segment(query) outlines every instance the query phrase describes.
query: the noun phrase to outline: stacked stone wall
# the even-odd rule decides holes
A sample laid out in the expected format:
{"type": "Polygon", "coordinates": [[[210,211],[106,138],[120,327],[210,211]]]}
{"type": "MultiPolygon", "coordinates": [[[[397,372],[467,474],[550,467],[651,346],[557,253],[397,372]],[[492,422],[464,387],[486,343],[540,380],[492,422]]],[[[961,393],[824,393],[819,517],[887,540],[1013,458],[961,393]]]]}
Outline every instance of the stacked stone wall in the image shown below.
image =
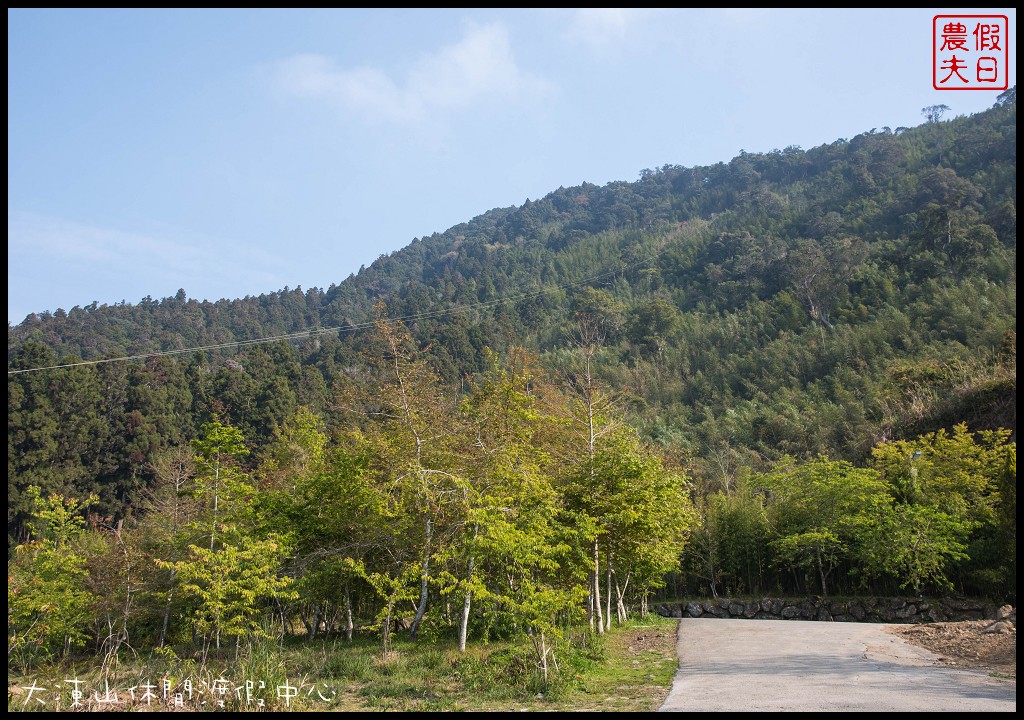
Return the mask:
{"type": "Polygon", "coordinates": [[[923,598],[893,598],[875,597],[838,600],[818,597],[801,599],[764,597],[759,599],[741,599],[723,598],[653,603],[652,608],[659,616],[679,618],[688,617],[695,618],[708,617],[745,619],[783,619],[846,622],[898,623],[924,623],[998,619],[1000,605],[986,601],[954,598],[927,599],[923,598]]]}

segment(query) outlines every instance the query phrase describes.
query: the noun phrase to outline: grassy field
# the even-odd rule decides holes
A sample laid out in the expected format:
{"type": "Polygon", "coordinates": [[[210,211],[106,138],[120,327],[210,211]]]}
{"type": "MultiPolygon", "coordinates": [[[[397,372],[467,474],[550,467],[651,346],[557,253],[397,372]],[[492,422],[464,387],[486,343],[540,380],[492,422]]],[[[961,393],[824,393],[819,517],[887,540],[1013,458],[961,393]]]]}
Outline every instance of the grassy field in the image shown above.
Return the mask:
{"type": "Polygon", "coordinates": [[[9,710],[63,711],[68,710],[115,711],[134,709],[170,710],[303,711],[652,711],[667,697],[677,664],[675,651],[676,621],[654,616],[613,628],[605,637],[590,642],[578,637],[574,649],[556,657],[560,670],[545,684],[529,644],[496,643],[471,645],[462,655],[449,643],[396,641],[392,654],[383,659],[376,641],[369,639],[348,643],[342,640],[290,641],[281,646],[270,644],[198,665],[195,660],[164,651],[142,656],[123,651],[117,662],[99,668],[99,661],[68,663],[23,674],[9,670],[9,710]]]}

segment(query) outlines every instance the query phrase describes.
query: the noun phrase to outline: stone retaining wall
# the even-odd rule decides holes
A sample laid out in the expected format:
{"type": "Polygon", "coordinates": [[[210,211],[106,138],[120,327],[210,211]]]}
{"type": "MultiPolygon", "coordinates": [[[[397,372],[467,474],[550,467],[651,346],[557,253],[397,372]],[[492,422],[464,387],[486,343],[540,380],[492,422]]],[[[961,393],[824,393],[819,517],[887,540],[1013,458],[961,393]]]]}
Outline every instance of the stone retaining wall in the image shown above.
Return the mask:
{"type": "Polygon", "coordinates": [[[725,598],[653,603],[652,610],[663,617],[702,617],[764,619],[788,619],[846,622],[919,623],[997,619],[1000,606],[988,601],[946,598],[938,599],[910,598],[862,598],[841,600],[813,597],[801,600],[790,598],[734,599],[725,598]]]}

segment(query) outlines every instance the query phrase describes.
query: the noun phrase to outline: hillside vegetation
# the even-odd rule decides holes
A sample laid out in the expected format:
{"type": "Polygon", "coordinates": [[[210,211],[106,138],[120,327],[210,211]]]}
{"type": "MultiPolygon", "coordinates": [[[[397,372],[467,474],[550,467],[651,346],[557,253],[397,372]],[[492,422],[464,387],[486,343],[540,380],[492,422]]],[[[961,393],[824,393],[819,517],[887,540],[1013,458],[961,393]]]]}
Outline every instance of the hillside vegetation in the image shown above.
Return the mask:
{"type": "Polygon", "coordinates": [[[328,289],[288,289],[243,299],[200,302],[186,295],[36,314],[9,328],[9,651],[25,668],[87,648],[110,661],[127,647],[186,647],[204,661],[274,637],[372,634],[387,659],[395,633],[429,642],[521,641],[543,686],[559,673],[558,660],[580,627],[601,633],[659,594],[963,592],[1015,601],[1015,287],[1016,109],[1013,89],[985,113],[908,128],[881,128],[805,151],[795,146],[703,167],[644,170],[637,181],[562,188],[519,207],[498,209],[406,246],[328,289]]]}

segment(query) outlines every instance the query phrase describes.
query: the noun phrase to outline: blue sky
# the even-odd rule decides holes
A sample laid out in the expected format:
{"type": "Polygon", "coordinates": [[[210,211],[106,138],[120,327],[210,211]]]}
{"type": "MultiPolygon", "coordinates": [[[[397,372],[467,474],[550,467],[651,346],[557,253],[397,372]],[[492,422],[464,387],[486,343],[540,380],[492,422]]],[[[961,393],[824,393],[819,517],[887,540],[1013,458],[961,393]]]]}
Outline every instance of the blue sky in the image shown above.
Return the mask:
{"type": "Polygon", "coordinates": [[[948,104],[947,118],[991,108],[998,91],[939,91],[932,88],[932,17],[937,14],[1006,14],[1009,18],[1009,84],[1016,85],[1014,8],[813,10],[734,9],[660,10],[495,9],[239,10],[8,10],[8,317],[15,324],[31,312],[170,296],[182,287],[190,297],[213,300],[338,283],[382,255],[495,208],[521,204],[563,186],[637,179],[641,170],[671,164],[693,167],[794,145],[807,149],[876,128],[919,125],[925,105],[948,104]]]}

